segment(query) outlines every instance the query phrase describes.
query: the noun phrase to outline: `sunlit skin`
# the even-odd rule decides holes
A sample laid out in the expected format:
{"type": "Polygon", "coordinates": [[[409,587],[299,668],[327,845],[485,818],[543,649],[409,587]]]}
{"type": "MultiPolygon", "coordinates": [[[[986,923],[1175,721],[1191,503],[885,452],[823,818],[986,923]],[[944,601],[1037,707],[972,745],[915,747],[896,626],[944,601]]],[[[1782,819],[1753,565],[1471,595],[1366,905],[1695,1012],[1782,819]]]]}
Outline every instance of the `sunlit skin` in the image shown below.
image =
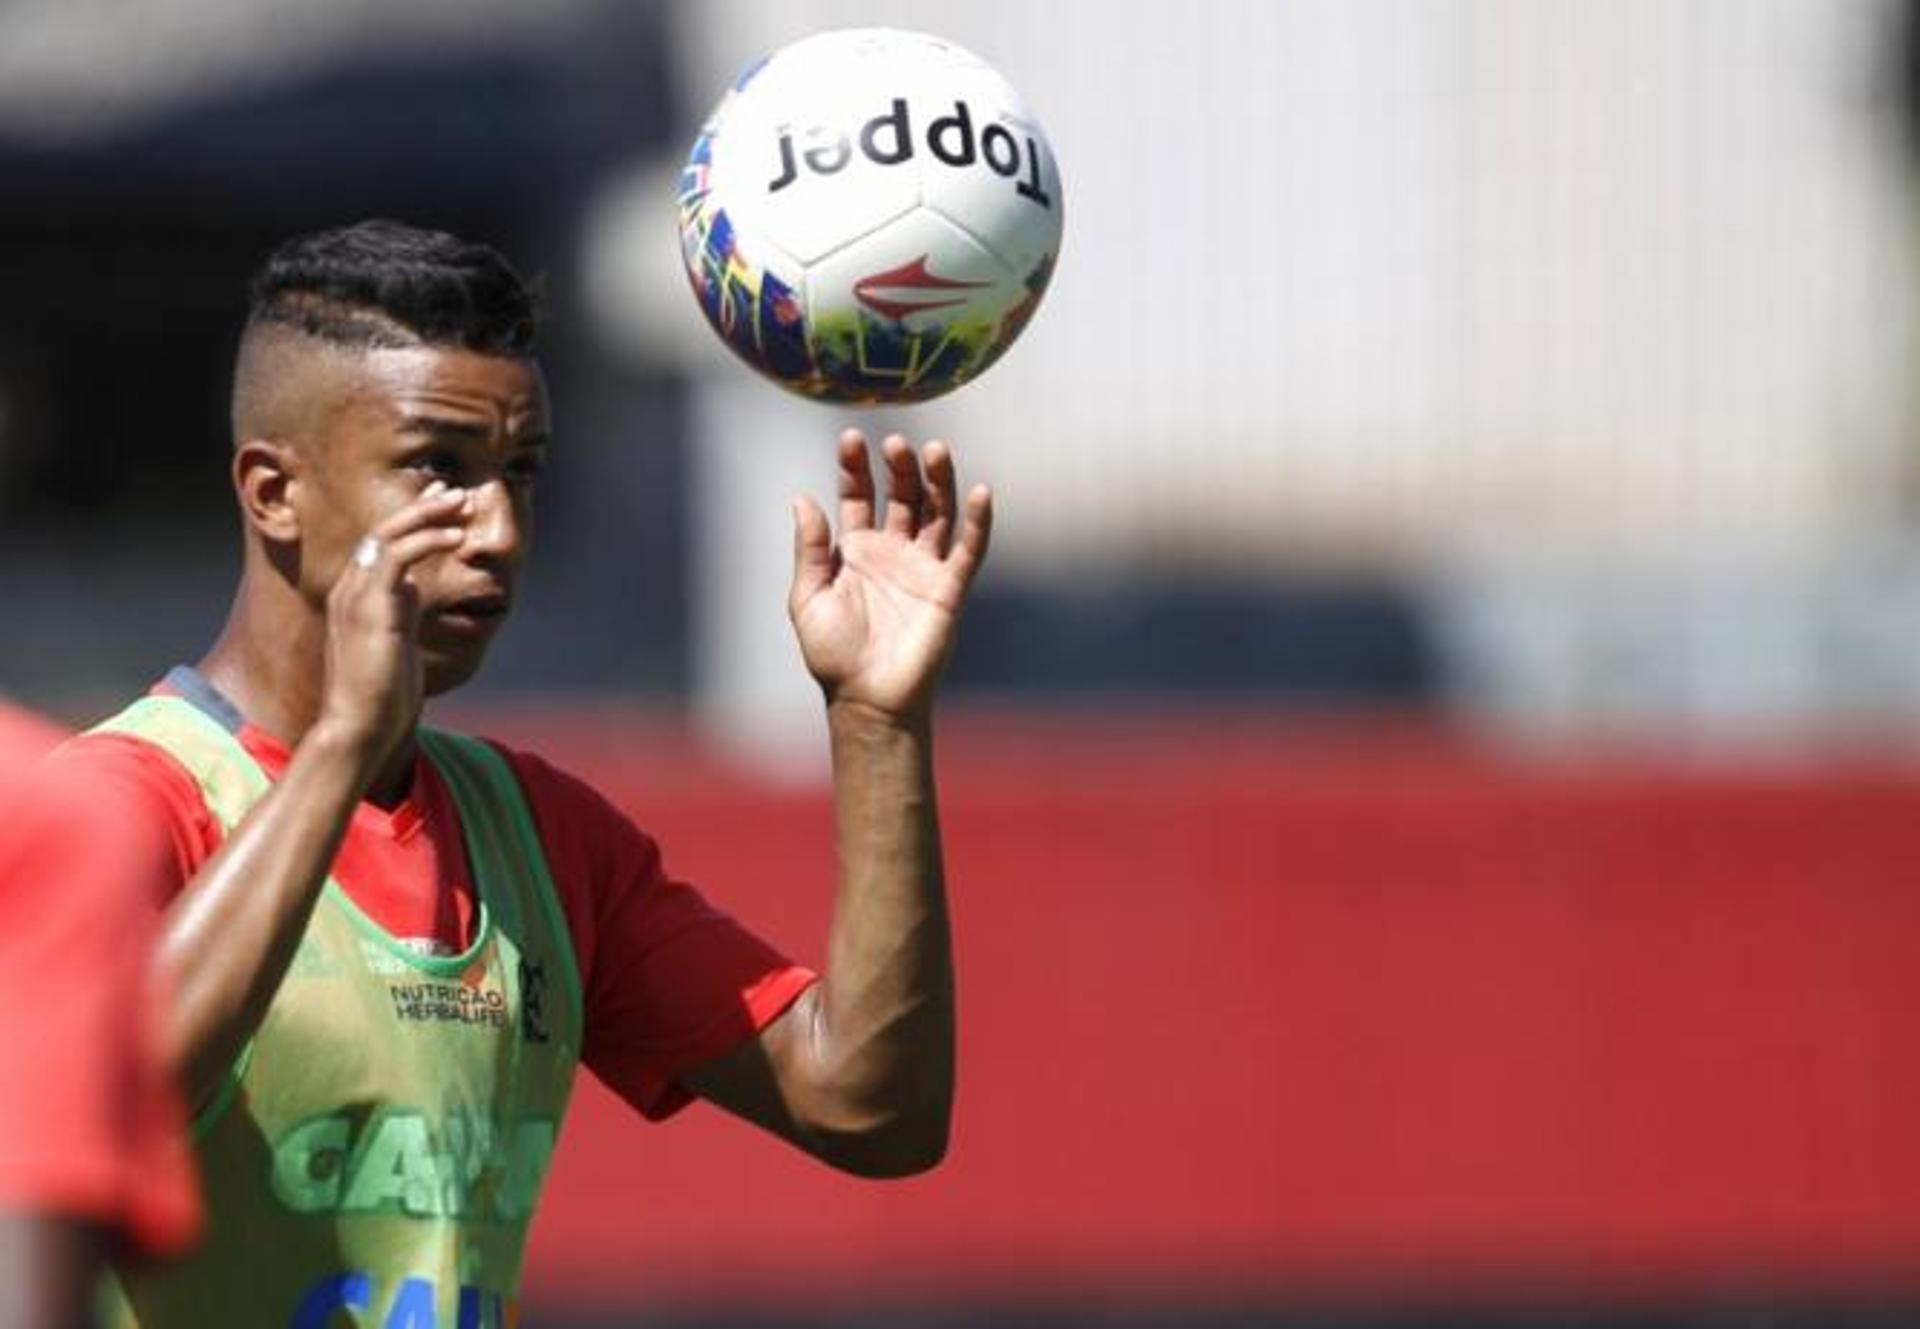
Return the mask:
{"type": "MultiPolygon", "coordinates": [[[[355,806],[363,798],[390,805],[408,793],[422,701],[471,678],[509,610],[532,537],[532,490],[551,449],[543,378],[532,360],[429,347],[352,349],[273,329],[249,335],[236,376],[233,478],[247,537],[243,574],[226,628],[199,667],[251,722],[294,748],[289,766],[169,907],[157,963],[171,993],[168,1051],[195,1102],[207,1100],[261,1021],[292,957],[355,806]],[[376,556],[355,558],[370,535],[376,556]]],[[[850,430],[839,439],[839,533],[814,499],[795,498],[791,615],[804,663],[823,690],[831,744],[840,874],[823,978],[755,1038],[683,1076],[686,1087],[851,1173],[899,1176],[928,1168],[944,1154],[953,1092],[953,978],[931,754],[933,701],[967,591],[986,554],[993,502],[983,486],[960,498],[951,450],[935,441],[917,453],[898,435],[881,444],[888,492],[877,490],[865,438],[850,430]]]]}
{"type": "MultiPolygon", "coordinates": [[[[439,695],[472,678],[506,615],[533,535],[533,493],[550,448],[544,377],[533,361],[422,347],[345,351],[317,346],[295,364],[321,405],[305,410],[292,438],[242,438],[232,463],[236,490],[251,523],[242,584],[229,625],[200,667],[259,726],[292,743],[319,715],[328,598],[340,582],[361,539],[369,533],[427,545],[406,570],[402,588],[417,600],[420,694],[439,695]]],[[[400,796],[412,755],[400,744],[373,783],[376,802],[400,796]]]]}
{"type": "Polygon", "coordinates": [[[408,574],[421,603],[420,640],[427,695],[441,694],[471,679],[509,610],[520,569],[532,546],[534,487],[547,462],[549,435],[544,387],[538,367],[527,361],[417,349],[380,351],[367,356],[367,388],[347,402],[326,445],[319,449],[311,489],[301,494],[304,543],[301,592],[310,604],[321,607],[361,536],[417,500],[435,480],[465,495],[459,514],[463,538],[454,548],[425,558],[408,574]]]}

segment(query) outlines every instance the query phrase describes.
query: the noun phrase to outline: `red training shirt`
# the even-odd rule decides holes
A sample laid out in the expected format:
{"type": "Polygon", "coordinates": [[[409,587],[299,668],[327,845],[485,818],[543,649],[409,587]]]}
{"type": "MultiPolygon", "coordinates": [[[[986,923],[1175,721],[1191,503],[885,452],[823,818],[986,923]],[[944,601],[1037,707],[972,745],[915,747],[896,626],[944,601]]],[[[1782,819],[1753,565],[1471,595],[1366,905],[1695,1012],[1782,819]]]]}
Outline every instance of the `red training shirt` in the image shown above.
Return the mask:
{"type": "MultiPolygon", "coordinates": [[[[773,1021],[816,978],[707,902],[692,886],[666,875],[657,844],[593,789],[537,757],[495,744],[512,768],[526,797],[571,934],[581,978],[585,1011],[583,1062],[648,1118],[663,1119],[691,1100],[677,1080],[684,1071],[734,1048],[773,1021]]],[[[465,949],[471,939],[476,903],[455,803],[431,763],[419,757],[409,795],[391,810],[364,801],[356,807],[331,874],[359,908],[397,938],[429,941],[448,953],[465,949]]],[[[115,790],[123,821],[141,831],[139,879],[152,900],[169,902],[216,851],[222,835],[193,778],[171,756],[150,743],[122,734],[91,734],[71,742],[60,760],[79,767],[92,790],[115,790]]],[[[278,777],[292,757],[284,743],[249,724],[236,736],[272,779],[278,777]]]]}
{"type": "Polygon", "coordinates": [[[201,1215],[181,1105],[161,1069],[154,1007],[147,988],[153,918],[138,892],[132,841],[101,817],[79,787],[57,777],[40,759],[59,733],[14,709],[0,708],[0,912],[0,1208],[90,1223],[119,1232],[148,1254],[176,1253],[196,1237],[201,1215]]]}

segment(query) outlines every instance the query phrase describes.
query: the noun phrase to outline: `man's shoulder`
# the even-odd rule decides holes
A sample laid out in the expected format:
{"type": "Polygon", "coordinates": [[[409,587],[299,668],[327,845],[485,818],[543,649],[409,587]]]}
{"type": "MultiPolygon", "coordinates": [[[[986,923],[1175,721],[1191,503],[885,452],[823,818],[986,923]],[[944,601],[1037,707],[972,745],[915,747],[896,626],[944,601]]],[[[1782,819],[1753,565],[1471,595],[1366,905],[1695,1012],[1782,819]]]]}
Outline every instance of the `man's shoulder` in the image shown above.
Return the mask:
{"type": "Polygon", "coordinates": [[[587,794],[598,798],[597,791],[583,779],[562,768],[541,753],[486,735],[469,735],[502,757],[521,786],[530,796],[544,795],[551,790],[562,790],[567,795],[587,794]]]}
{"type": "Polygon", "coordinates": [[[478,739],[505,759],[543,832],[584,828],[590,832],[601,827],[634,829],[629,818],[604,792],[588,779],[560,766],[543,754],[486,735],[478,739]]]}

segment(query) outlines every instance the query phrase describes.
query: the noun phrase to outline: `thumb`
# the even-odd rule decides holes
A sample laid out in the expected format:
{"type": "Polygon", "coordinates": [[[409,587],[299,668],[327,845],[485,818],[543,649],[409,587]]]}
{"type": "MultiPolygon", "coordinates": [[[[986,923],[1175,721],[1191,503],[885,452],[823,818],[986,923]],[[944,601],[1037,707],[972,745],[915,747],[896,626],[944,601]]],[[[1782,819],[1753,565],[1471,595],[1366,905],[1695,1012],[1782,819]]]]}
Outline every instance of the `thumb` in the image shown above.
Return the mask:
{"type": "Polygon", "coordinates": [[[792,509],[794,524],[794,565],[792,599],[795,604],[802,603],[827,587],[832,581],[832,533],[824,512],[810,496],[800,495],[793,500],[792,509]]]}

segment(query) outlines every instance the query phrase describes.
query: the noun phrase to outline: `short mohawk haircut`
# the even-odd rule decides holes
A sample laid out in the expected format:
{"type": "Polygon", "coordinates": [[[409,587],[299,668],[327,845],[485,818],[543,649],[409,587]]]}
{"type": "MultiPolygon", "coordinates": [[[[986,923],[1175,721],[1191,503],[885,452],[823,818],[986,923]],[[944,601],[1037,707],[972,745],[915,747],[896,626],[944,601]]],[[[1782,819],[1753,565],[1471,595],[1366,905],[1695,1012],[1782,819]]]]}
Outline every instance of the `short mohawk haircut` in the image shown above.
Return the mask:
{"type": "Polygon", "coordinates": [[[372,347],[434,346],[521,357],[533,352],[538,327],[534,296],[512,266],[492,247],[394,221],[377,219],[290,238],[270,255],[253,279],[248,324],[287,327],[338,344],[372,347]]]}

